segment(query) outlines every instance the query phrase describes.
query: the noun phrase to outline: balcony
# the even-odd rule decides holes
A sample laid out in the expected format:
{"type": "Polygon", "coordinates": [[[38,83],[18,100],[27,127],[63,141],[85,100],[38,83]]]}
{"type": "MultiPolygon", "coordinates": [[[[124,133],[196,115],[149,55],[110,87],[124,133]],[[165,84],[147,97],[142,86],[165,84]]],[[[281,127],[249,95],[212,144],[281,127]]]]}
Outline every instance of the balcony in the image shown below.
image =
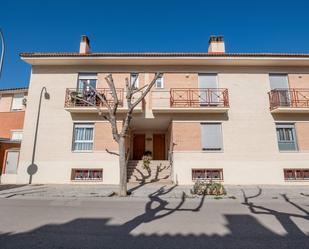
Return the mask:
{"type": "Polygon", "coordinates": [[[309,113],[309,89],[298,89],[292,88],[290,89],[276,89],[272,90],[268,93],[269,97],[270,105],[270,109],[272,113],[309,113]]]}
{"type": "MultiPolygon", "coordinates": [[[[102,102],[98,96],[96,96],[95,92],[90,89],[87,90],[83,89],[80,90],[75,88],[66,89],[65,101],[64,109],[72,113],[89,113],[93,112],[93,113],[97,112],[97,108],[92,105],[93,104],[99,108],[103,113],[108,111],[107,106],[102,102]]],[[[116,92],[119,100],[118,112],[125,112],[127,109],[127,104],[124,100],[125,93],[123,88],[116,88],[116,92]]],[[[96,88],[98,93],[105,96],[109,104],[113,103],[112,91],[108,88],[96,88]]],[[[142,111],[142,101],[134,110],[135,112],[142,111]]],[[[137,97],[139,96],[135,96],[135,98],[137,97]]]]}
{"type": "Polygon", "coordinates": [[[153,112],[161,113],[168,112],[172,112],[179,113],[184,112],[207,113],[223,113],[228,111],[229,107],[228,89],[212,88],[173,88],[168,91],[152,91],[152,108],[153,112]]]}

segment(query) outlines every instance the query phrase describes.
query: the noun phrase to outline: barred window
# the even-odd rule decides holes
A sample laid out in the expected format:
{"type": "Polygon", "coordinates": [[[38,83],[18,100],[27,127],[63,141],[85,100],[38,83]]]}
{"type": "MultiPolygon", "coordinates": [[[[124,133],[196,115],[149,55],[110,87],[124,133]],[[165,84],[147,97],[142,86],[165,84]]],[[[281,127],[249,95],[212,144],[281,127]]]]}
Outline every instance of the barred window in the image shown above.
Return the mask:
{"type": "Polygon", "coordinates": [[[303,168],[305,169],[284,169],[284,176],[285,180],[309,180],[309,169],[307,168],[303,168]]]}
{"type": "Polygon", "coordinates": [[[98,181],[102,181],[103,177],[103,169],[72,169],[72,173],[71,180],[79,180],[98,181]]]}
{"type": "Polygon", "coordinates": [[[211,169],[202,168],[198,169],[192,169],[192,180],[223,180],[223,169],[211,169]]]}

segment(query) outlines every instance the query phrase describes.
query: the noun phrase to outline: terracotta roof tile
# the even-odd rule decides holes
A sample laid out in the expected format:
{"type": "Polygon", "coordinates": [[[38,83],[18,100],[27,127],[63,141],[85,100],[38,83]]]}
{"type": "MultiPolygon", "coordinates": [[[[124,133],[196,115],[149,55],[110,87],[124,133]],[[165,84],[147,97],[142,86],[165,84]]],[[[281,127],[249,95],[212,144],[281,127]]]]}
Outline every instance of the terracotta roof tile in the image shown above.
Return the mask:
{"type": "Polygon", "coordinates": [[[142,52],[144,53],[136,52],[131,53],[127,52],[114,52],[94,53],[82,54],[75,52],[35,52],[33,53],[21,53],[20,56],[23,57],[305,57],[303,58],[309,57],[309,54],[303,53],[244,53],[218,53],[196,52],[142,52]]]}

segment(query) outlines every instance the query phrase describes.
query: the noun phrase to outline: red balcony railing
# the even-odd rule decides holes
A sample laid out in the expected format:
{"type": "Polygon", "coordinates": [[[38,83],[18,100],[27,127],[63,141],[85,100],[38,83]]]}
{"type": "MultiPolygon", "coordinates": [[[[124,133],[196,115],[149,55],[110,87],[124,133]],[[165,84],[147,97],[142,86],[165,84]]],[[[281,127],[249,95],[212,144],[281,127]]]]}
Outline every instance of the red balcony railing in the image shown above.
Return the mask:
{"type": "MultiPolygon", "coordinates": [[[[91,104],[93,104],[99,107],[104,107],[103,103],[95,93],[93,90],[89,89],[79,89],[74,88],[70,89],[66,89],[65,106],[66,108],[79,107],[89,107],[93,106],[91,104]],[[86,103],[85,101],[89,102],[90,104],[86,103]]],[[[99,94],[105,95],[106,98],[108,103],[112,103],[113,101],[111,90],[107,88],[98,88],[96,89],[99,94]]],[[[117,88],[116,91],[119,101],[119,106],[123,106],[123,100],[124,92],[122,88],[117,88]]]]}
{"type": "Polygon", "coordinates": [[[215,88],[172,88],[170,91],[170,106],[177,108],[189,108],[194,107],[192,108],[209,107],[229,107],[229,98],[227,89],[215,88]]]}
{"type": "Polygon", "coordinates": [[[270,108],[272,110],[276,108],[282,107],[301,108],[308,108],[309,106],[309,89],[296,89],[293,88],[289,89],[276,89],[272,90],[267,94],[269,94],[270,108]]]}

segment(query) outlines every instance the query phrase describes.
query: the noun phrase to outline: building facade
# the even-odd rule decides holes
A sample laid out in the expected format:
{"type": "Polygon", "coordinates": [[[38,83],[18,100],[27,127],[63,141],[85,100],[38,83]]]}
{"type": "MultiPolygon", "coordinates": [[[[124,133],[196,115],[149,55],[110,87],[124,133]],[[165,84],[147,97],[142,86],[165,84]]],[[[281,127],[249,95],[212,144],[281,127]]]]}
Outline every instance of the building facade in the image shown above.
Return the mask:
{"type": "Polygon", "coordinates": [[[10,178],[10,175],[16,175],[17,171],[18,162],[19,156],[20,145],[22,138],[24,117],[25,111],[27,93],[28,89],[26,88],[13,88],[9,89],[0,89],[0,170],[1,180],[11,180],[3,178],[10,178]]]}
{"type": "Polygon", "coordinates": [[[40,122],[38,130],[35,164],[39,167],[33,178],[33,183],[78,183],[119,184],[119,170],[118,157],[108,152],[118,152],[118,146],[112,137],[110,124],[99,116],[94,107],[89,106],[75,97],[82,98],[97,104],[103,114],[108,109],[94,97],[89,84],[111,100],[110,91],[105,80],[106,75],[111,73],[115,83],[120,104],[117,118],[120,129],[127,107],[125,97],[125,78],[140,88],[152,80],[155,72],[163,72],[163,77],[158,79],[154,87],[141,104],[136,107],[127,140],[128,174],[128,181],[151,181],[174,182],[185,185],[190,184],[199,179],[209,179],[221,181],[225,184],[308,184],[309,176],[309,54],[259,54],[225,53],[223,37],[210,37],[208,53],[91,53],[89,49],[89,41],[87,37],[82,37],[79,53],[22,53],[21,58],[32,66],[32,70],[21,152],[18,169],[14,183],[28,183],[27,169],[31,161],[36,116],[41,88],[46,87],[51,99],[42,101],[40,122]],[[145,154],[151,155],[149,171],[145,169],[142,159],[145,154]]]}

